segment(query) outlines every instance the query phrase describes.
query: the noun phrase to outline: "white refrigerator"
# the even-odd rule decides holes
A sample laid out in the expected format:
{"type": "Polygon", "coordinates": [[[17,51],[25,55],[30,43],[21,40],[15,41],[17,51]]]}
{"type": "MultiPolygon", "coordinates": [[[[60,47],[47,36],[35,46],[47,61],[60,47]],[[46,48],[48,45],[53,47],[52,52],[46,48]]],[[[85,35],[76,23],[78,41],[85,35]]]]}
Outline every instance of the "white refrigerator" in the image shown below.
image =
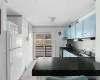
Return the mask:
{"type": "Polygon", "coordinates": [[[7,80],[18,80],[22,74],[23,70],[22,55],[23,55],[22,52],[22,35],[20,34],[18,34],[17,30],[16,32],[17,28],[12,22],[8,22],[8,28],[9,28],[7,32],[7,40],[6,38],[7,42],[7,51],[6,49],[7,53],[7,80]]]}

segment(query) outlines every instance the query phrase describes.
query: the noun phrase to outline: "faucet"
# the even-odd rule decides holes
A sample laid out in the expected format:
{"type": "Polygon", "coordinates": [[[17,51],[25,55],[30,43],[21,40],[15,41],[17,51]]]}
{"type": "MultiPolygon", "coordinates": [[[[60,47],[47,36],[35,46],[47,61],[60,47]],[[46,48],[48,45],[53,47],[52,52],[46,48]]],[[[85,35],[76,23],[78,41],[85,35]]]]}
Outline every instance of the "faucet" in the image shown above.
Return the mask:
{"type": "Polygon", "coordinates": [[[80,51],[84,54],[86,54],[86,50],[84,49],[80,51]]]}

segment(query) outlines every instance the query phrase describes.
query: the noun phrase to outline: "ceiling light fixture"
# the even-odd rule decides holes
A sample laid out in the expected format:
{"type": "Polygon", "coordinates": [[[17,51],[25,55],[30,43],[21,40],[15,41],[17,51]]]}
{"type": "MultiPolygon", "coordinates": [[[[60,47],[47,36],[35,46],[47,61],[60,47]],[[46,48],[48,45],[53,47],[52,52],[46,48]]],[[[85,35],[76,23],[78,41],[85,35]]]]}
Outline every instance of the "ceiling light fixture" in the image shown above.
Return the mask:
{"type": "Polygon", "coordinates": [[[49,17],[49,19],[53,22],[57,19],[54,17],[49,17]]]}

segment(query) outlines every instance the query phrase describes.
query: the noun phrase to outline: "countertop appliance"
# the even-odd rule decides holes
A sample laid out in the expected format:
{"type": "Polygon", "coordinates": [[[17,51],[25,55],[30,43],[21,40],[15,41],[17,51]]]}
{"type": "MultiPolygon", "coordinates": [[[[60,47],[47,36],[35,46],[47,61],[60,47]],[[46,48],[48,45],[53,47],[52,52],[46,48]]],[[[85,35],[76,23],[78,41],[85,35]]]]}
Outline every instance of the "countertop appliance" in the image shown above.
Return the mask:
{"type": "Polygon", "coordinates": [[[71,49],[72,49],[72,48],[71,44],[66,44],[66,48],[71,49]]]}
{"type": "Polygon", "coordinates": [[[6,37],[7,39],[6,38],[7,42],[7,46],[6,50],[7,54],[7,80],[18,80],[20,76],[21,76],[23,71],[21,70],[23,70],[22,63],[22,35],[20,34],[18,34],[18,26],[15,24],[9,21],[8,22],[8,28],[6,37]]]}

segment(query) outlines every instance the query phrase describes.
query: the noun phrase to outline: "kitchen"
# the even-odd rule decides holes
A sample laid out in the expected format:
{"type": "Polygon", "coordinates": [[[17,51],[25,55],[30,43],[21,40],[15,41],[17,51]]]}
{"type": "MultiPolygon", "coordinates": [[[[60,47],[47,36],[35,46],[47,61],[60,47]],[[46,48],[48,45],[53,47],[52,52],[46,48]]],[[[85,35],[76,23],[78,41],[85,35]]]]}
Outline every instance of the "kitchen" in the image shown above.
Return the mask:
{"type": "MultiPolygon", "coordinates": [[[[96,38],[95,38],[96,36],[95,35],[96,35],[96,15],[95,15],[95,9],[94,9],[88,13],[80,19],[78,21],[76,21],[76,23],[74,23],[72,26],[66,29],[65,29],[65,32],[64,32],[64,38],[66,40],[67,39],[67,44],[66,45],[68,47],[69,52],[71,52],[75,54],[76,52],[77,56],[82,56],[85,57],[86,56],[86,57],[95,57],[95,40],[96,38]],[[89,28],[89,25],[92,26],[89,28]],[[73,49],[72,49],[72,46],[73,46],[73,49]],[[87,16],[89,16],[87,17],[87,16]],[[80,47],[80,46],[82,46],[80,47]],[[79,54],[79,55],[78,55],[79,54]]],[[[63,57],[65,56],[65,57],[67,57],[67,55],[65,53],[68,53],[67,51],[64,51],[65,53],[62,54],[60,54],[63,55],[63,57]]],[[[64,49],[67,50],[67,48],[64,47],[61,47],[61,49],[64,49]]],[[[70,56],[71,57],[70,55],[71,53],[69,53],[69,55],[68,56],[70,56]]],[[[63,50],[62,50],[63,53],[63,50]]],[[[74,56],[73,57],[74,57],[74,56]]]]}
{"type": "MultiPolygon", "coordinates": [[[[60,0],[58,4],[58,6],[55,7],[54,6],[56,3],[57,2],[53,3],[49,1],[48,0],[46,6],[49,5],[50,2],[53,6],[50,7],[48,7],[48,10],[41,6],[43,6],[43,2],[40,1],[41,5],[40,3],[40,12],[37,11],[38,8],[36,6],[38,6],[39,5],[38,3],[35,7],[34,5],[36,12],[34,11],[34,16],[29,16],[33,14],[33,13],[30,8],[33,6],[25,7],[27,5],[23,4],[22,5],[23,1],[20,2],[16,1],[9,0],[5,2],[2,0],[0,2],[0,8],[2,9],[1,13],[2,17],[2,22],[1,33],[0,38],[2,46],[0,49],[0,52],[5,54],[1,54],[0,55],[0,64],[2,64],[2,66],[0,66],[0,80],[6,80],[6,76],[5,78],[6,72],[6,53],[5,53],[6,47],[6,43],[5,45],[6,39],[6,32],[8,28],[7,28],[6,24],[6,20],[8,20],[12,22],[17,25],[18,25],[18,33],[22,35],[22,54],[23,52],[22,60],[23,66],[22,64],[22,69],[21,74],[25,71],[26,71],[29,66],[32,62],[35,56],[33,55],[35,54],[33,50],[34,50],[34,43],[32,43],[34,38],[34,36],[33,38],[34,33],[42,32],[50,32],[52,35],[52,57],[75,57],[79,55],[83,56],[81,57],[86,56],[93,57],[93,60],[100,62],[99,45],[99,36],[100,38],[99,31],[99,24],[100,26],[99,19],[99,1],[96,1],[96,9],[94,6],[95,2],[93,1],[91,1],[90,5],[88,3],[84,8],[83,5],[84,7],[85,2],[83,3],[79,3],[83,6],[79,8],[81,11],[78,13],[77,14],[74,12],[76,11],[71,8],[73,12],[68,14],[63,11],[63,8],[61,8],[59,6],[60,4],[60,0]],[[70,43],[73,50],[68,49],[64,46],[70,46],[70,45],[70,43]],[[48,20],[47,19],[45,15],[46,9],[48,13],[48,19],[48,20]],[[59,16],[61,17],[58,17],[59,19],[57,23],[55,21],[57,20],[56,16],[59,16]],[[70,19],[71,16],[72,17],[71,20],[73,21],[67,20],[66,19],[66,18],[67,17],[70,19]],[[53,12],[50,12],[53,10],[49,10],[52,8],[52,9],[54,8],[53,12]],[[59,15],[66,15],[66,17],[62,16],[59,15]],[[39,25],[34,25],[31,23],[37,24],[39,25]],[[73,13],[76,15],[78,16],[74,16],[73,13]],[[83,8],[87,9],[85,11],[83,8]],[[38,15],[36,16],[37,13],[35,13],[38,12],[38,15]],[[43,16],[38,16],[41,14],[43,16]],[[38,23],[38,19],[39,21],[41,23],[38,23]],[[64,20],[67,21],[67,23],[65,22],[64,21],[64,20]],[[80,16],[79,13],[82,13],[80,16]],[[44,19],[44,21],[42,24],[43,19],[44,19]],[[91,27],[93,28],[90,27],[92,25],[95,25],[91,27]],[[6,13],[6,9],[8,10],[6,13]],[[91,25],[88,27],[87,25],[91,25]],[[59,7],[59,10],[58,9],[58,8],[56,7],[59,7]],[[48,21],[47,22],[45,22],[46,20],[48,21]],[[19,5],[19,6],[16,5],[20,4],[19,5]],[[42,9],[44,8],[44,11],[42,9]],[[81,12],[82,10],[83,10],[83,12],[81,12]],[[57,11],[54,10],[56,10],[57,8],[57,11]],[[24,10],[23,12],[21,11],[24,10]],[[66,14],[61,14],[64,13],[66,14]],[[69,17],[68,16],[70,15],[70,17],[69,17]],[[68,44],[69,44],[69,45],[65,45],[68,44]],[[63,54],[61,53],[64,52],[63,54]],[[31,21],[33,20],[33,22],[31,21]],[[53,13],[54,12],[56,13],[53,13]],[[93,15],[94,14],[96,15],[93,15]],[[26,18],[23,18],[24,17],[26,18]],[[35,20],[35,23],[34,21],[35,20]],[[60,21],[61,20],[63,21],[60,21]],[[82,27],[79,27],[80,26],[82,27]],[[66,55],[67,54],[69,55],[66,55]],[[33,19],[34,18],[34,20],[33,19]]],[[[25,2],[28,4],[30,4],[29,0],[25,2]]],[[[68,3],[63,2],[63,5],[66,5],[68,3]]],[[[71,3],[74,4],[70,1],[69,1],[71,5],[71,3]]],[[[87,0],[89,1],[85,3],[87,3],[91,0],[87,0]]],[[[76,4],[76,5],[80,5],[78,4],[76,4]]],[[[69,9],[68,12],[70,12],[69,9]]],[[[78,6],[77,7],[79,10],[78,6]]],[[[35,5],[35,3],[33,4],[35,5]]],[[[65,7],[67,6],[63,6],[65,7]]]]}

